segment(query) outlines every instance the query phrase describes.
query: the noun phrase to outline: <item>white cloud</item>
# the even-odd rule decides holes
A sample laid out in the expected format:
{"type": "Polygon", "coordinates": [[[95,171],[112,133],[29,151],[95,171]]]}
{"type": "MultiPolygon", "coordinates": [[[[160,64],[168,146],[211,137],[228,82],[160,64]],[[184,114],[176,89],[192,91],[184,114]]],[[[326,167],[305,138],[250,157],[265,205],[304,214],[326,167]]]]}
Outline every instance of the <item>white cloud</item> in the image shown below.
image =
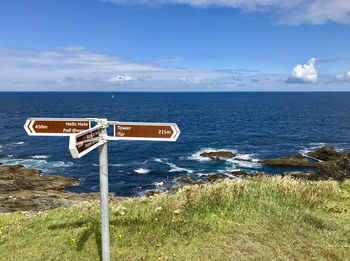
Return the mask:
{"type": "Polygon", "coordinates": [[[125,75],[116,75],[116,76],[109,79],[109,82],[122,82],[134,80],[127,74],[123,74],[125,75]]]}
{"type": "Polygon", "coordinates": [[[108,90],[121,87],[145,90],[156,88],[173,88],[178,84],[191,86],[191,84],[220,82],[220,79],[228,78],[232,75],[232,71],[200,70],[181,68],[163,67],[156,64],[145,64],[127,60],[123,60],[116,56],[91,52],[84,47],[60,47],[52,50],[18,49],[6,49],[0,48],[0,91],[9,90],[58,90],[62,89],[69,90],[108,90]],[[127,85],[115,84],[117,83],[128,83],[127,85]]]}
{"type": "Polygon", "coordinates": [[[289,83],[313,83],[317,82],[318,78],[318,74],[316,69],[315,69],[314,65],[317,59],[318,58],[311,58],[308,62],[308,64],[298,65],[294,67],[292,73],[290,77],[286,82],[289,83]]]}
{"type": "Polygon", "coordinates": [[[345,73],[336,75],[336,77],[338,80],[345,81],[349,81],[350,79],[350,71],[346,72],[345,73]]]}
{"type": "Polygon", "coordinates": [[[172,4],[185,4],[196,7],[207,8],[213,6],[220,6],[240,9],[244,11],[255,11],[270,12],[276,14],[280,22],[295,25],[304,23],[313,24],[322,24],[331,21],[342,23],[350,23],[350,0],[136,0],[132,1],[126,0],[99,0],[106,2],[113,2],[119,4],[141,4],[155,6],[153,5],[172,4]]]}

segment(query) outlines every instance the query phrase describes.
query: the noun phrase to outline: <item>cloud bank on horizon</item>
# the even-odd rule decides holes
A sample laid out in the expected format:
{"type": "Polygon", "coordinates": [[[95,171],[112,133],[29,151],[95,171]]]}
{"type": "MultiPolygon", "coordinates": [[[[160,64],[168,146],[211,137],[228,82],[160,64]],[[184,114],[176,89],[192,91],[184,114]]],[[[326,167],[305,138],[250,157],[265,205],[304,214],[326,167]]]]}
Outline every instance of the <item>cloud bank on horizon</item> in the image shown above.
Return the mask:
{"type": "Polygon", "coordinates": [[[185,89],[190,85],[202,84],[202,87],[207,84],[212,87],[214,83],[221,82],[227,79],[231,79],[233,71],[213,70],[197,70],[193,69],[164,67],[155,65],[152,60],[149,64],[134,62],[136,61],[123,60],[116,56],[91,52],[87,48],[80,46],[69,46],[67,47],[60,47],[53,50],[46,50],[42,51],[31,49],[10,49],[0,48],[0,91],[19,90],[107,90],[136,91],[162,91],[164,87],[185,89]]]}
{"type": "MultiPolygon", "coordinates": [[[[91,52],[86,47],[78,46],[69,46],[48,50],[18,49],[0,49],[0,91],[9,91],[13,90],[26,91],[30,90],[41,91],[51,90],[62,91],[78,90],[85,91],[93,90],[118,91],[197,91],[225,91],[298,90],[299,86],[294,88],[292,83],[315,83],[319,81],[318,73],[315,67],[316,58],[311,58],[307,64],[295,66],[290,76],[281,74],[263,74],[258,72],[246,70],[205,70],[170,67],[165,67],[152,63],[140,63],[135,61],[123,60],[116,56],[91,52]]],[[[350,79],[350,72],[333,76],[328,82],[337,83],[346,81],[350,79]]]]}
{"type": "Polygon", "coordinates": [[[270,12],[276,14],[280,23],[292,25],[299,25],[304,23],[309,24],[323,24],[329,21],[340,23],[349,24],[350,22],[350,0],[283,0],[137,0],[133,1],[125,0],[98,0],[100,1],[131,5],[139,4],[152,6],[168,4],[183,4],[198,7],[205,8],[214,6],[234,8],[240,9],[246,12],[258,11],[261,12],[270,12]]]}

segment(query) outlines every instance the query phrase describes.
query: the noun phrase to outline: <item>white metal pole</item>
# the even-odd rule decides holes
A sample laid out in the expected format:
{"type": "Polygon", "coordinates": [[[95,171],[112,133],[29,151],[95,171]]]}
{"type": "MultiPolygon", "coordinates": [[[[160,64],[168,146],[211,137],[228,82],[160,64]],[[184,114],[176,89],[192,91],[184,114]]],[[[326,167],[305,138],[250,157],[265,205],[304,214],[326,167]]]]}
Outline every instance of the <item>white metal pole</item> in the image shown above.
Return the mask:
{"type": "MultiPolygon", "coordinates": [[[[110,247],[109,224],[109,211],[108,188],[108,157],[107,142],[99,146],[99,154],[100,176],[100,201],[101,223],[101,227],[102,249],[102,261],[110,261],[110,247]]],[[[100,130],[100,134],[103,138],[103,136],[107,135],[107,131],[105,127],[100,130]]]]}

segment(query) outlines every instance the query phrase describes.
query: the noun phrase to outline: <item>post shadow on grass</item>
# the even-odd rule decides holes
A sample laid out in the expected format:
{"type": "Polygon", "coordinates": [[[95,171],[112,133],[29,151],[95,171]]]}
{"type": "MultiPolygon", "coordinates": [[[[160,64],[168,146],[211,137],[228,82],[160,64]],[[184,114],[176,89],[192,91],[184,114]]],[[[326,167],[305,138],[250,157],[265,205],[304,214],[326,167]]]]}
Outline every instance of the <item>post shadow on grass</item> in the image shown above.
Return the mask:
{"type": "Polygon", "coordinates": [[[84,230],[77,241],[77,246],[76,251],[81,251],[86,243],[90,237],[90,236],[94,235],[96,245],[100,261],[102,258],[101,238],[100,223],[100,222],[95,220],[93,221],[84,222],[84,220],[80,221],[78,221],[73,223],[61,224],[49,226],[48,228],[53,230],[56,229],[62,229],[77,228],[82,226],[83,224],[88,223],[87,229],[84,230]]]}
{"type": "MultiPolygon", "coordinates": [[[[48,228],[53,230],[60,229],[81,228],[85,223],[87,228],[81,234],[76,242],[77,246],[76,251],[81,251],[88,240],[93,234],[94,236],[96,245],[100,260],[102,260],[101,236],[101,232],[100,228],[101,224],[99,219],[97,220],[91,219],[89,220],[85,219],[74,222],[68,222],[49,226],[48,228]]],[[[138,226],[143,226],[148,224],[149,222],[144,220],[140,218],[136,218],[128,219],[128,222],[121,222],[116,218],[110,219],[109,224],[114,226],[123,227],[130,227],[130,225],[137,227],[138,226]]],[[[112,236],[112,234],[109,235],[112,236]]]]}

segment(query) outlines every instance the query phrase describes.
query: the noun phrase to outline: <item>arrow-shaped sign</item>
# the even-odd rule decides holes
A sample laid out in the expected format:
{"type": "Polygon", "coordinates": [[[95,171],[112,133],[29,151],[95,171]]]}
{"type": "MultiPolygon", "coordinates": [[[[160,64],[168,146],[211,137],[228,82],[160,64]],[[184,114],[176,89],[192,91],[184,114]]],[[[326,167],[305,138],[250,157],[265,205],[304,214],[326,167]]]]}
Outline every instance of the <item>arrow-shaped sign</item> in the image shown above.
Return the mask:
{"type": "Polygon", "coordinates": [[[180,131],[176,123],[158,123],[136,122],[108,122],[114,125],[114,137],[110,140],[139,140],[162,141],[176,141],[179,135],[180,135],[180,131]]]}
{"type": "Polygon", "coordinates": [[[85,131],[79,133],[79,134],[70,136],[69,145],[69,149],[71,153],[73,158],[79,158],[85,155],[89,152],[93,150],[108,141],[100,139],[100,129],[103,127],[100,125],[98,125],[94,127],[85,131]]]}
{"type": "Polygon", "coordinates": [[[79,133],[82,131],[87,130],[91,127],[91,123],[89,120],[76,118],[63,118],[65,119],[57,118],[28,118],[24,126],[25,129],[28,135],[37,136],[68,136],[79,133]]]}

